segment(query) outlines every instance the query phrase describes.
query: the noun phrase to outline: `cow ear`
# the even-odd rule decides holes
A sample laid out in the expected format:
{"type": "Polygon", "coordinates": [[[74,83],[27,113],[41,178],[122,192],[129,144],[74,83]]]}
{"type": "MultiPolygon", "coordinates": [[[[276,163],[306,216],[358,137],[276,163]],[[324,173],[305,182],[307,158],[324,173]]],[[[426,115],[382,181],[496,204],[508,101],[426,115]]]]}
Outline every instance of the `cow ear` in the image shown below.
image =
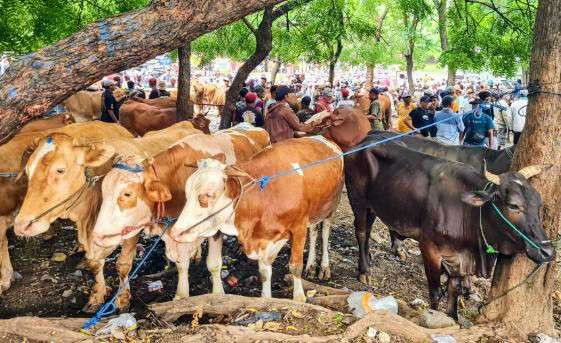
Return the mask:
{"type": "Polygon", "coordinates": [[[480,207],[482,206],[489,201],[492,200],[492,195],[488,193],[481,191],[476,191],[472,192],[466,192],[461,195],[461,200],[465,203],[472,206],[476,207],[480,207]]]}
{"type": "Polygon", "coordinates": [[[172,197],[168,187],[160,181],[156,180],[151,180],[153,181],[148,181],[144,184],[147,196],[150,201],[155,202],[165,202],[171,200],[172,197]]]}
{"type": "Polygon", "coordinates": [[[98,167],[103,165],[111,159],[115,153],[115,149],[113,146],[106,144],[93,144],[86,148],[83,164],[87,167],[98,167]]]}

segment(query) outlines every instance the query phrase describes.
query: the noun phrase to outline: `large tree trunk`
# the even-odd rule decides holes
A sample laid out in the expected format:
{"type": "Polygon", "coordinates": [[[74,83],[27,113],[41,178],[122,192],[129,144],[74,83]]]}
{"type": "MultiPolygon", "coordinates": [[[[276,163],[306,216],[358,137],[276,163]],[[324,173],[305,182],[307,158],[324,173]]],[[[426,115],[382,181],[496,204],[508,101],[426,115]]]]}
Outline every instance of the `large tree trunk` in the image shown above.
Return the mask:
{"type": "Polygon", "coordinates": [[[277,60],[276,59],[273,63],[271,70],[271,74],[270,79],[271,85],[274,85],[276,81],[277,74],[281,66],[281,62],[277,60]]]}
{"type": "MultiPolygon", "coordinates": [[[[442,53],[446,52],[448,49],[447,24],[447,16],[448,0],[434,0],[435,8],[437,9],[438,19],[438,29],[440,41],[441,49],[442,53]]],[[[448,69],[447,84],[449,86],[453,86],[456,81],[456,67],[447,64],[448,69]]]]}
{"type": "MultiPolygon", "coordinates": [[[[535,164],[553,164],[552,168],[531,179],[531,183],[541,194],[543,201],[542,221],[549,237],[556,238],[561,228],[561,164],[561,149],[559,145],[559,132],[561,132],[561,103],[559,95],[561,90],[561,21],[558,14],[561,13],[561,1],[540,1],[535,22],[534,41],[530,66],[530,85],[540,85],[542,92],[530,96],[525,129],[516,150],[512,170],[518,170],[524,166],[535,164]]],[[[552,293],[556,275],[556,262],[543,266],[532,283],[519,287],[489,305],[483,319],[503,321],[522,333],[537,332],[554,333],[554,324],[552,314],[552,293]]],[[[513,258],[499,259],[494,276],[490,297],[494,298],[510,289],[524,280],[534,268],[535,264],[520,254],[513,258]]]]}
{"type": "Polygon", "coordinates": [[[190,59],[191,57],[191,43],[189,42],[185,46],[178,49],[178,57],[179,63],[178,80],[177,103],[177,114],[178,120],[185,120],[193,118],[194,111],[194,107],[191,101],[190,96],[191,63],[190,59]]]}
{"type": "Polygon", "coordinates": [[[448,68],[447,86],[454,86],[456,82],[456,74],[457,70],[456,68],[449,65],[448,68]]]}
{"type": "Polygon", "coordinates": [[[336,63],[337,63],[342,51],[343,46],[342,43],[342,39],[339,37],[336,42],[335,50],[329,63],[329,77],[328,81],[331,87],[333,88],[334,84],[335,72],[336,63]]]}
{"type": "Polygon", "coordinates": [[[107,75],[138,65],[156,56],[177,48],[205,33],[240,19],[249,14],[268,6],[282,2],[284,0],[249,0],[241,2],[232,0],[215,1],[197,0],[153,0],[147,8],[112,17],[90,25],[81,31],[52,45],[25,56],[12,63],[5,74],[0,79],[0,142],[13,133],[26,122],[32,118],[41,115],[77,91],[83,89],[107,75]]]}

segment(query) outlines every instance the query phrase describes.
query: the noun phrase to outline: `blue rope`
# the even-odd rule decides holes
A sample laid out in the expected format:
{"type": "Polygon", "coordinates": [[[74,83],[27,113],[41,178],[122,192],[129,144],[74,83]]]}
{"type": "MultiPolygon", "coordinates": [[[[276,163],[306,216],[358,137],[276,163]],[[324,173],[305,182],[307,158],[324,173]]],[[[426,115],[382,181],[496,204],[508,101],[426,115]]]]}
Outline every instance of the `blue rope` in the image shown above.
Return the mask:
{"type": "Polygon", "coordinates": [[[94,316],[89,319],[82,327],[82,331],[86,331],[93,327],[104,317],[115,313],[117,309],[114,303],[117,298],[122,290],[129,284],[129,280],[134,278],[140,269],[144,264],[155,248],[160,241],[162,237],[170,226],[177,220],[169,217],[164,217],[158,222],[164,225],[164,228],[162,234],[160,234],[156,240],[140,262],[136,266],[134,270],[127,276],[126,280],[125,285],[116,292],[114,296],[99,309],[94,316]]]}
{"type": "Polygon", "coordinates": [[[264,189],[271,181],[280,177],[287,176],[304,170],[309,168],[329,162],[360,151],[368,149],[372,147],[386,143],[390,141],[396,140],[415,132],[419,132],[426,129],[437,125],[441,123],[449,121],[453,119],[458,119],[454,116],[450,116],[450,117],[424,126],[411,131],[387,138],[365,145],[351,149],[343,153],[331,156],[324,159],[311,162],[302,166],[296,167],[292,169],[280,172],[276,174],[267,176],[267,175],[261,177],[257,180],[260,190],[263,191],[264,189]]]}
{"type": "Polygon", "coordinates": [[[137,164],[133,165],[135,166],[130,166],[127,164],[118,162],[118,163],[113,164],[112,167],[115,168],[127,171],[134,173],[139,173],[144,171],[144,169],[141,165],[137,164]]]}

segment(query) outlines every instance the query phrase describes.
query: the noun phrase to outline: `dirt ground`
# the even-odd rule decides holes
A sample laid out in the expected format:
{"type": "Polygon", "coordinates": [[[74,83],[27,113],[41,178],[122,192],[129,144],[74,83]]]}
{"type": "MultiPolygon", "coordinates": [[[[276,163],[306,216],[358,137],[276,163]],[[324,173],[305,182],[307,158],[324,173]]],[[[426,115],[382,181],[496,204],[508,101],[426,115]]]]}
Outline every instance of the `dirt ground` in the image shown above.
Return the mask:
{"type": "MultiPolygon", "coordinates": [[[[69,222],[58,222],[55,236],[48,241],[41,237],[28,240],[9,237],[9,249],[14,268],[22,277],[14,282],[11,288],[0,296],[0,318],[10,318],[18,316],[63,317],[87,317],[81,310],[86,303],[93,281],[91,274],[85,269],[77,269],[83,256],[78,254],[70,256],[63,262],[52,261],[53,254],[58,252],[70,255],[75,243],[75,231],[69,222]]],[[[419,249],[413,241],[406,241],[409,256],[405,263],[393,255],[389,248],[389,236],[384,225],[377,220],[373,231],[378,241],[371,240],[370,250],[372,259],[371,271],[374,282],[371,288],[358,282],[356,276],[358,250],[354,234],[353,217],[345,194],[334,219],[330,238],[331,280],[325,282],[314,279],[309,280],[337,288],[346,288],[352,290],[367,290],[378,296],[392,295],[397,298],[409,302],[417,298],[428,302],[428,293],[419,249]]],[[[177,278],[176,273],[170,272],[157,279],[148,279],[146,275],[160,272],[169,267],[164,254],[163,242],[140,272],[139,277],[131,281],[132,304],[130,311],[135,313],[137,319],[147,318],[146,304],[173,300],[177,278]],[[164,287],[162,291],[148,292],[148,282],[161,279],[164,287]]],[[[258,279],[257,263],[248,259],[240,252],[235,238],[227,237],[223,248],[224,271],[224,286],[226,293],[249,296],[260,296],[261,285],[258,279]],[[239,281],[232,283],[233,277],[239,281]]],[[[273,265],[273,297],[290,298],[292,293],[284,279],[288,271],[289,247],[285,247],[273,265]]],[[[486,280],[475,280],[477,295],[466,297],[465,305],[460,311],[460,325],[468,326],[478,312],[478,308],[484,300],[490,282],[486,280]]],[[[207,294],[211,288],[209,275],[204,262],[206,247],[203,252],[203,263],[190,263],[190,295],[207,294]]],[[[115,292],[119,284],[115,266],[116,252],[106,261],[105,272],[108,286],[115,292]]],[[[557,329],[561,327],[561,308],[556,298],[554,307],[557,329]]],[[[188,329],[180,328],[172,337],[188,334],[188,329]]],[[[142,239],[141,243],[147,249],[154,239],[142,239]]],[[[191,315],[174,324],[188,324],[192,319],[191,315]]],[[[171,336],[153,337],[157,341],[167,341],[171,336]]],[[[202,316],[201,323],[216,320],[202,316]]]]}

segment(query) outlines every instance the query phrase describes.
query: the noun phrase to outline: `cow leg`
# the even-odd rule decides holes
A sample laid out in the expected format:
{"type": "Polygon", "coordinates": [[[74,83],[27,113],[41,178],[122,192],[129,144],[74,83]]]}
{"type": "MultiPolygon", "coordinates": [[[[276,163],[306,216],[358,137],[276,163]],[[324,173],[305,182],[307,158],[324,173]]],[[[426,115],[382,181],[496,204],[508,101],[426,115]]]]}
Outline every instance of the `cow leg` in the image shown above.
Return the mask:
{"type": "Polygon", "coordinates": [[[421,244],[421,250],[424,264],[425,272],[427,278],[429,293],[431,304],[431,308],[438,311],[438,306],[440,298],[440,287],[441,265],[441,257],[438,253],[436,247],[426,244],[421,244]]]}
{"type": "Polygon", "coordinates": [[[173,300],[177,300],[189,297],[189,264],[190,260],[185,261],[176,261],[176,265],[178,273],[178,281],[177,285],[176,294],[173,300]]]}
{"type": "Polygon", "coordinates": [[[291,247],[291,253],[289,263],[289,271],[293,277],[293,300],[302,302],[306,302],[306,298],[302,284],[303,259],[303,255],[307,231],[305,226],[300,230],[294,231],[292,232],[291,247]]]}
{"type": "Polygon", "coordinates": [[[103,271],[105,260],[104,258],[100,259],[88,259],[87,264],[95,278],[95,281],[93,289],[88,301],[88,302],[83,309],[83,311],[88,313],[92,313],[96,311],[100,305],[102,305],[105,299],[107,291],[106,288],[106,284],[104,276],[103,271]]]}
{"type": "Polygon", "coordinates": [[[394,254],[402,261],[405,262],[407,258],[407,254],[403,243],[403,237],[391,229],[389,230],[391,242],[391,249],[394,254]]]}
{"type": "Polygon", "coordinates": [[[355,212],[355,234],[358,242],[359,250],[359,281],[366,284],[371,284],[371,277],[369,271],[369,241],[372,225],[375,219],[375,215],[368,209],[365,208],[355,212]]]}
{"type": "Polygon", "coordinates": [[[457,276],[449,276],[448,285],[448,303],[447,312],[450,317],[458,321],[457,304],[458,306],[458,298],[460,294],[461,284],[461,278],[457,276]]]}
{"type": "Polygon", "coordinates": [[[130,286],[128,280],[128,275],[132,267],[133,261],[136,254],[136,246],[140,235],[137,235],[128,239],[123,243],[121,252],[116,263],[120,283],[119,288],[120,293],[116,300],[116,305],[119,310],[125,310],[129,307],[131,295],[130,290],[130,286]]]}
{"type": "Polygon", "coordinates": [[[4,291],[10,288],[13,273],[13,269],[10,258],[9,254],[8,245],[8,241],[6,233],[8,228],[11,223],[11,220],[9,216],[0,216],[0,294],[4,291]]]}
{"type": "Polygon", "coordinates": [[[318,232],[318,226],[322,224],[318,224],[313,226],[310,226],[309,231],[309,245],[308,256],[304,273],[305,277],[311,278],[315,277],[317,265],[316,264],[316,247],[318,232]]]}
{"type": "Polygon", "coordinates": [[[272,296],[271,286],[272,272],[272,267],[270,263],[265,259],[259,259],[258,264],[259,271],[260,277],[262,284],[262,292],[261,296],[265,298],[271,298],[272,296]]]}
{"type": "Polygon", "coordinates": [[[322,258],[320,267],[319,279],[323,280],[327,280],[331,278],[330,265],[329,254],[328,249],[329,251],[329,238],[331,227],[331,220],[332,219],[328,218],[323,221],[322,226],[322,258]]]}
{"type": "Polygon", "coordinates": [[[202,244],[198,244],[200,245],[197,245],[195,253],[193,259],[195,264],[200,264],[200,263],[202,259],[202,244]]]}
{"type": "Polygon", "coordinates": [[[222,262],[222,251],[223,239],[222,235],[219,231],[218,233],[208,239],[208,254],[206,262],[208,270],[211,274],[212,282],[212,293],[217,294],[225,294],[221,278],[222,262]]]}

